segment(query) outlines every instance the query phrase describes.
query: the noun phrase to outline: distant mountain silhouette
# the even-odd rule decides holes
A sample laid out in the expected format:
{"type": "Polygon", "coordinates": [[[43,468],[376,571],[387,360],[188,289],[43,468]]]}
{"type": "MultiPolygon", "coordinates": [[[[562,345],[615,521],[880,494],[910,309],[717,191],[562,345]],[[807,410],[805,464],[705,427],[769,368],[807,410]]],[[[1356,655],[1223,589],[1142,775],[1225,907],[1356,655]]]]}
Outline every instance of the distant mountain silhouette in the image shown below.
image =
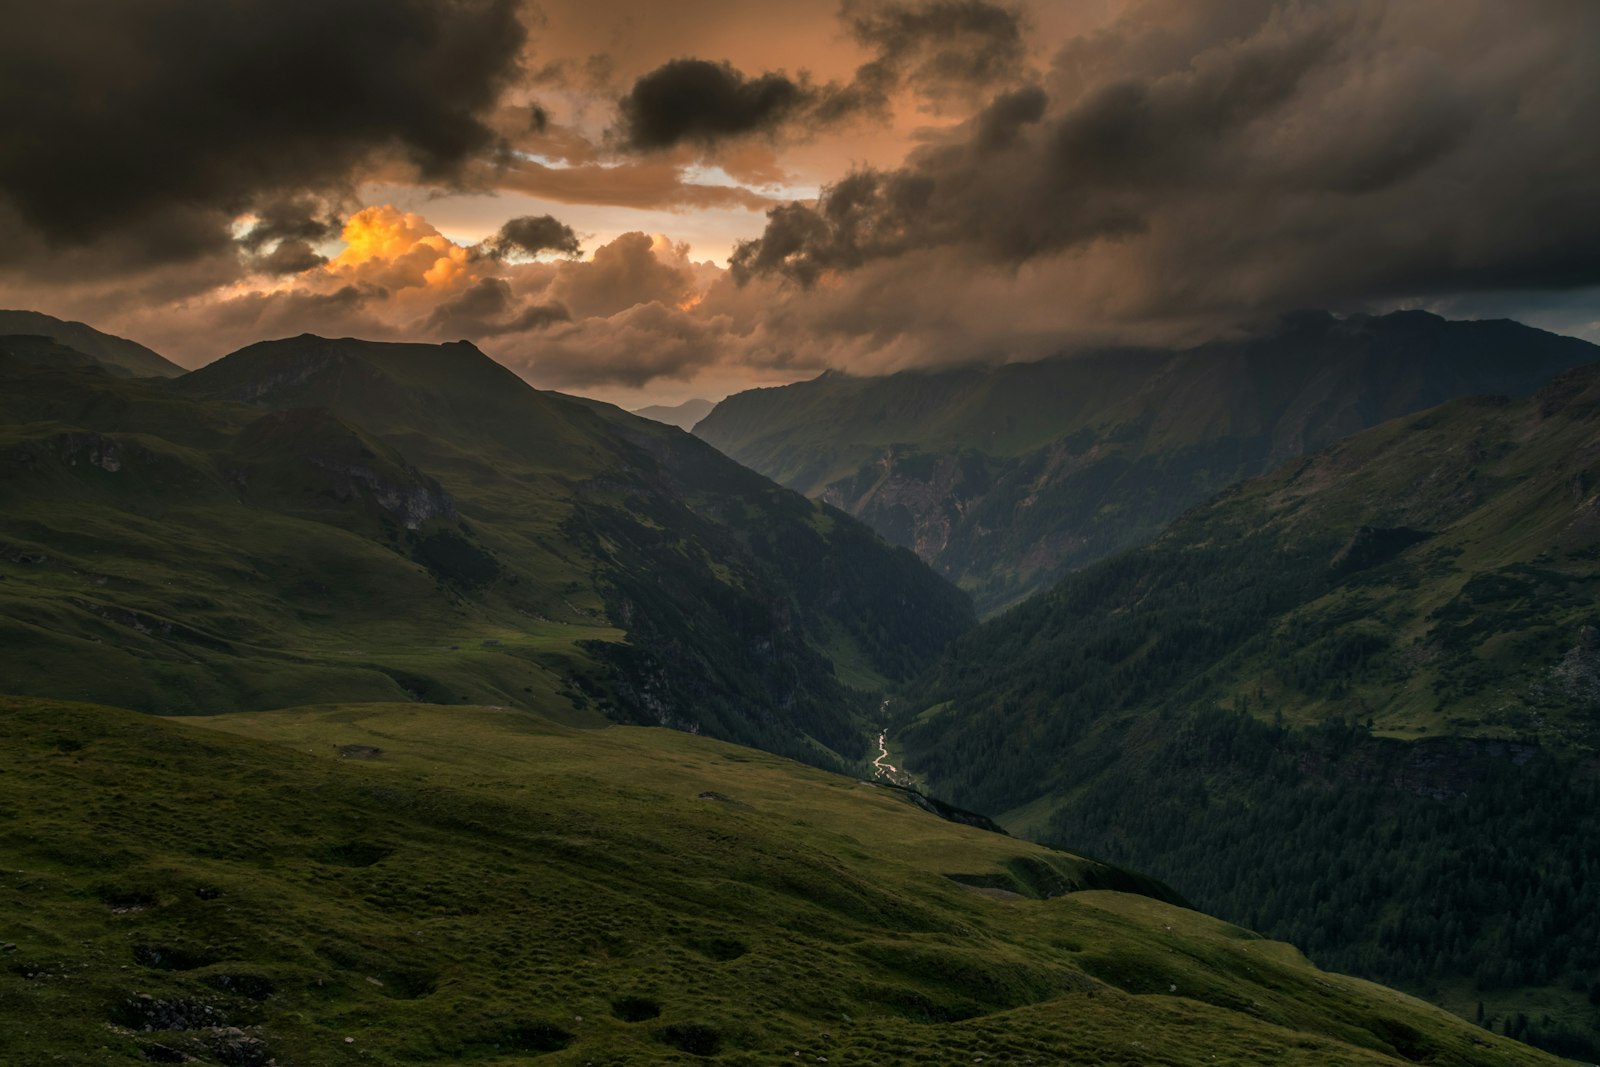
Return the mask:
{"type": "Polygon", "coordinates": [[[654,405],[634,410],[633,414],[667,424],[690,430],[715,407],[715,402],[702,399],[692,399],[672,406],[654,405]]]}

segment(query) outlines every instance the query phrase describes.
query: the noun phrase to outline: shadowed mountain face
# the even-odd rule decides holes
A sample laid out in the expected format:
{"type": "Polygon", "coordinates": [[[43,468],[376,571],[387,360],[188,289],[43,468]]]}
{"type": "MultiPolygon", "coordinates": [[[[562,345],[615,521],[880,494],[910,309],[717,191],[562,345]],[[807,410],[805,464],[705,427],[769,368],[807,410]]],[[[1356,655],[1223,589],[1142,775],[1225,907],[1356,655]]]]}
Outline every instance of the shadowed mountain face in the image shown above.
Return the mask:
{"type": "Polygon", "coordinates": [[[1594,771],[1600,728],[1600,367],[1566,373],[1528,400],[1464,399],[1384,424],[1242,485],[1184,516],[1156,541],[1068,576],[1055,589],[962,637],[906,695],[898,743],[906,765],[953,802],[1004,815],[1001,822],[1166,876],[1201,907],[1305,945],[1322,964],[1421,989],[1456,988],[1456,1009],[1471,1012],[1470,992],[1512,1011],[1552,1010],[1549,1047],[1593,1059],[1600,1033],[1588,995],[1600,973],[1600,883],[1580,842],[1600,836],[1600,782],[1594,771]]]}
{"type": "Polygon", "coordinates": [[[469,345],[392,345],[305,337],[254,345],[173,382],[119,380],[93,370],[10,370],[0,409],[0,598],[6,602],[4,668],[11,690],[111,700],[149,710],[201,712],[319,700],[407,699],[549,706],[699,730],[832,765],[861,756],[877,688],[916,671],[972,619],[967,600],[904,550],[888,547],[851,519],[764,480],[683,432],[603,406],[536,391],[469,345]]]}
{"type": "Polygon", "coordinates": [[[0,310],[0,335],[28,335],[50,339],[99,363],[115,376],[172,378],[184,374],[184,369],[138,343],[98,331],[80,322],[65,321],[37,312],[21,310],[0,310]]]}
{"type": "Polygon", "coordinates": [[[1066,572],[1150,539],[1185,510],[1238,481],[1372,425],[1461,395],[1527,395],[1564,369],[1600,360],[1600,347],[1507,322],[1449,322],[1419,311],[1377,316],[1292,315],[1270,336],[1213,343],[1182,352],[1119,350],[1029,364],[861,379],[830,373],[810,382],[730,396],[695,428],[696,434],[770,478],[850,512],[972,593],[981,613],[993,613],[1049,585],[1066,572]]]}

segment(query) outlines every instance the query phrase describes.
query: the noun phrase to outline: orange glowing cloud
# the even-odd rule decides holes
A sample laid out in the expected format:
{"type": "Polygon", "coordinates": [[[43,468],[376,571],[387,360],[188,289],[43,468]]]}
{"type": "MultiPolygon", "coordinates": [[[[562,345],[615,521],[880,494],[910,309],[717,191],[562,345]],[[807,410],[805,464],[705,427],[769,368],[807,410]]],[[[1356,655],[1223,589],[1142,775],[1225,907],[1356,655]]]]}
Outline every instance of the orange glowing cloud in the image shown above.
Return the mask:
{"type": "Polygon", "coordinates": [[[359,279],[397,289],[414,287],[439,289],[454,288],[477,279],[470,250],[451,241],[418,214],[400,211],[391,205],[369,206],[349,217],[340,236],[346,247],[324,268],[330,273],[349,279],[359,279]]]}

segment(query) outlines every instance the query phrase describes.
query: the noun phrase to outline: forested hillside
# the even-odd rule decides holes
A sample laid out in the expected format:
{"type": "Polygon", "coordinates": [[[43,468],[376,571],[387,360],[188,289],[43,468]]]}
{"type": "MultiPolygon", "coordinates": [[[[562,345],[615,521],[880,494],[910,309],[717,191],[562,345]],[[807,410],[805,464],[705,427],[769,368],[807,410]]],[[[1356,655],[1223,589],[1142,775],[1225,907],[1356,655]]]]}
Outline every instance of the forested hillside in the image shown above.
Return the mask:
{"type": "Polygon", "coordinates": [[[1145,866],[1192,894],[1197,904],[1302,943],[1322,962],[1468,1001],[1480,996],[1507,1009],[1553,998],[1552,1034],[1568,1026],[1592,1043],[1600,1018],[1586,1000],[1600,979],[1588,855],[1567,845],[1593,831],[1594,755],[1600,748],[1600,371],[1572,371],[1527,401],[1464,400],[1387,424],[1238,488],[1187,515],[1155,543],[1096,565],[962,639],[905,694],[899,747],[911,768],[958,803],[1007,816],[1012,825],[1145,866]]]}

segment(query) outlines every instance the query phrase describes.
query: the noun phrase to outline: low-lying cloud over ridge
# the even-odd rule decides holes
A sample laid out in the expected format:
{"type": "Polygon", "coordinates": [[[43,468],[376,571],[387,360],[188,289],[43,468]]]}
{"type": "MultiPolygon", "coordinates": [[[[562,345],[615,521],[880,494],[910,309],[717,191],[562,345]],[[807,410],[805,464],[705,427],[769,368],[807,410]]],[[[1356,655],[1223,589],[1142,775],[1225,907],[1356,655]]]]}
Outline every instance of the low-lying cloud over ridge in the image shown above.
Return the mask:
{"type": "Polygon", "coordinates": [[[859,170],[827,189],[818,203],[775,207],[763,235],[733,253],[734,270],[743,278],[773,274],[810,286],[826,273],[850,272],[872,262],[932,250],[1007,267],[1077,253],[1116,275],[1128,315],[1157,309],[1248,310],[1348,299],[1394,298],[1472,289],[1585,286],[1600,283],[1600,139],[1577,133],[1574,116],[1600,114],[1600,67],[1591,57],[1600,36],[1600,6],[1563,0],[1507,5],[1487,0],[1394,4],[1371,0],[1295,4],[1274,0],[1156,0],[1138,5],[1107,31],[1068,44],[1040,85],[1000,96],[959,130],[920,149],[898,170],[859,170]]]}
{"type": "Polygon", "coordinates": [[[1586,128],[1600,109],[1600,6],[1583,0],[1082,0],[799,0],[780,9],[711,0],[689,13],[621,0],[544,0],[542,20],[518,0],[329,0],[315,6],[154,0],[21,11],[0,43],[0,282],[14,302],[129,334],[191,366],[259,337],[308,331],[386,338],[474,339],[539,385],[595,391],[630,404],[785,380],[837,366],[865,373],[952,362],[1032,358],[1103,342],[1189,342],[1303,305],[1358,311],[1424,305],[1457,316],[1510,315],[1600,338],[1600,142],[1586,128]]]}

